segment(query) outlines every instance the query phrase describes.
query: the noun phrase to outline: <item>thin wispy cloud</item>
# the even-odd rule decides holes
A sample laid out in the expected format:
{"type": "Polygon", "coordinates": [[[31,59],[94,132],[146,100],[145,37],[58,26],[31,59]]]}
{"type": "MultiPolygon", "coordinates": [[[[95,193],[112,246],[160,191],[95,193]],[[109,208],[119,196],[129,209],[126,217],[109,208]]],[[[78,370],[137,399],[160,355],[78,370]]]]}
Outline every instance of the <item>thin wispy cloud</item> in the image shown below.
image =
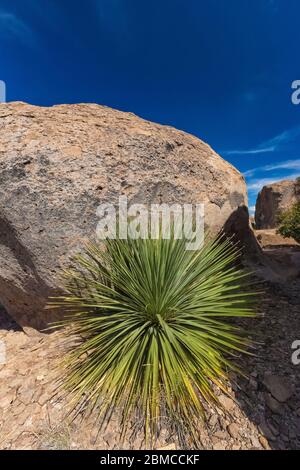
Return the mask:
{"type": "Polygon", "coordinates": [[[6,11],[0,10],[0,37],[8,38],[9,39],[13,38],[17,39],[22,42],[28,44],[32,44],[34,37],[32,29],[20,18],[14,14],[6,11]]]}
{"type": "Polygon", "coordinates": [[[251,169],[243,173],[245,177],[250,177],[254,175],[255,173],[262,172],[274,171],[283,169],[286,170],[299,170],[300,172],[300,159],[296,159],[292,160],[288,160],[276,163],[258,167],[256,168],[251,169]]]}
{"type": "Polygon", "coordinates": [[[236,149],[220,152],[224,155],[243,155],[260,154],[264,153],[273,152],[280,150],[282,146],[288,143],[293,142],[296,138],[300,136],[300,126],[297,126],[290,129],[286,130],[272,138],[267,140],[263,142],[255,148],[243,150],[241,149],[236,149]]]}
{"type": "Polygon", "coordinates": [[[220,152],[224,155],[245,155],[258,154],[272,152],[276,149],[275,148],[273,145],[272,147],[252,149],[246,150],[232,150],[220,152]]]}
{"type": "Polygon", "coordinates": [[[297,159],[293,160],[289,160],[281,162],[275,164],[267,165],[264,167],[263,167],[266,171],[270,171],[280,169],[295,170],[299,169],[300,171],[300,159],[297,159]]]}
{"type": "Polygon", "coordinates": [[[282,144],[286,143],[291,142],[300,135],[300,126],[296,126],[279,134],[273,138],[268,140],[261,145],[264,146],[273,146],[276,148],[275,149],[282,144]]]}

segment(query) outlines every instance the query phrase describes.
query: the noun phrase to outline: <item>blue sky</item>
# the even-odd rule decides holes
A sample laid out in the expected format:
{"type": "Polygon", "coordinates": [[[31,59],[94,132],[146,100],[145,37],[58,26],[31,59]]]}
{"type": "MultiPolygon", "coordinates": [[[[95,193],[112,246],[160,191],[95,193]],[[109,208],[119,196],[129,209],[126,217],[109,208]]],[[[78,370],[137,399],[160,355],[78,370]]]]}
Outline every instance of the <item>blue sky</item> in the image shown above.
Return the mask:
{"type": "Polygon", "coordinates": [[[250,206],[254,206],[256,194],[263,184],[276,180],[300,175],[300,106],[293,105],[291,99],[291,83],[300,78],[300,0],[38,0],[0,0],[0,80],[6,81],[8,101],[20,100],[41,105],[50,105],[59,103],[94,102],[133,112],[145,118],[185,130],[207,141],[213,148],[245,174],[249,190],[250,206]]]}

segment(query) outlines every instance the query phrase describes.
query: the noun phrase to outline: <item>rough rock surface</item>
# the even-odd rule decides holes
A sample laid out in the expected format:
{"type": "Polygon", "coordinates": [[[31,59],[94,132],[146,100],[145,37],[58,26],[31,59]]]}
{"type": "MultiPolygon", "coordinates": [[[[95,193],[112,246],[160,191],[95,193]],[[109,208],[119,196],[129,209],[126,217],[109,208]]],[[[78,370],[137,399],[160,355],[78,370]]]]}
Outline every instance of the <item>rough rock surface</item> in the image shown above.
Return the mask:
{"type": "Polygon", "coordinates": [[[205,203],[205,221],[212,231],[216,231],[226,224],[229,230],[238,232],[238,236],[247,242],[250,236],[245,182],[240,173],[199,139],[173,128],[152,123],[131,114],[92,104],[63,105],[46,108],[17,103],[0,104],[0,301],[12,317],[22,326],[41,328],[53,317],[53,312],[43,310],[48,297],[59,290],[58,272],[68,263],[69,256],[80,249],[83,239],[94,237],[97,224],[96,207],[103,202],[116,203],[120,195],[127,195],[129,202],[205,203]]]}
{"type": "Polygon", "coordinates": [[[259,194],[256,202],[255,219],[256,229],[271,229],[276,227],[278,215],[284,211],[291,208],[296,202],[300,201],[300,183],[295,180],[284,180],[263,187],[259,194]]]}

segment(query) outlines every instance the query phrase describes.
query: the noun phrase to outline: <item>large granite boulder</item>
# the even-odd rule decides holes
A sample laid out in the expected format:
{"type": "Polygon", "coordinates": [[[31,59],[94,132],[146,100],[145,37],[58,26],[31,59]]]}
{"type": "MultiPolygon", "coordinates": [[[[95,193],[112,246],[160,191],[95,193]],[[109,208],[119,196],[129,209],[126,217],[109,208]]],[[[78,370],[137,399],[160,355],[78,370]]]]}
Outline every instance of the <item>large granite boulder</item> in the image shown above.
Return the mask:
{"type": "Polygon", "coordinates": [[[81,249],[84,240],[94,236],[98,220],[96,213],[97,206],[104,201],[116,202],[120,195],[127,195],[129,201],[148,203],[152,202],[205,203],[205,221],[213,233],[225,226],[247,242],[251,237],[248,218],[246,185],[243,177],[234,167],[220,157],[206,144],[197,138],[173,128],[146,121],[132,114],[93,104],[61,105],[48,108],[32,106],[24,103],[0,104],[0,301],[10,315],[23,327],[43,328],[53,317],[53,312],[44,309],[49,296],[60,291],[59,273],[68,263],[70,255],[81,249]]]}
{"type": "Polygon", "coordinates": [[[255,218],[256,229],[269,229],[276,228],[278,224],[278,216],[283,212],[291,208],[296,202],[300,201],[300,182],[297,180],[284,180],[264,186],[258,195],[256,203],[255,218]]]}

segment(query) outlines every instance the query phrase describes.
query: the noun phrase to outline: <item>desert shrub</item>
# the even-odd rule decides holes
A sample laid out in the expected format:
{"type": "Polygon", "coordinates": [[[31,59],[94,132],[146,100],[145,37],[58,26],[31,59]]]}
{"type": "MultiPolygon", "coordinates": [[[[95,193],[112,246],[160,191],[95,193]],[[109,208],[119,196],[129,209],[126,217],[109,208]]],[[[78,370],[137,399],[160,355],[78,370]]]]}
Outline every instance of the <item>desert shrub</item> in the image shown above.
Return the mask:
{"type": "Polygon", "coordinates": [[[63,325],[68,326],[67,331],[78,338],[66,357],[63,375],[64,382],[77,404],[84,398],[87,411],[98,409],[103,423],[109,419],[112,412],[118,409],[122,417],[121,427],[124,435],[128,424],[137,415],[143,417],[143,427],[147,437],[155,438],[163,417],[168,417],[186,425],[194,437],[199,427],[199,417],[204,416],[204,403],[217,404],[216,387],[226,391],[229,371],[237,369],[232,358],[248,349],[249,341],[232,320],[237,317],[253,316],[252,295],[243,286],[248,275],[234,264],[238,256],[237,249],[228,241],[218,239],[207,241],[202,249],[197,251],[186,251],[185,240],[106,240],[104,248],[91,243],[82,255],[77,256],[71,269],[64,274],[66,296],[52,300],[56,306],[64,306],[67,312],[63,325]]]}
{"type": "Polygon", "coordinates": [[[291,209],[281,214],[278,219],[280,225],[277,231],[279,234],[286,238],[289,237],[293,238],[296,242],[300,243],[300,203],[296,203],[291,209]]]}

